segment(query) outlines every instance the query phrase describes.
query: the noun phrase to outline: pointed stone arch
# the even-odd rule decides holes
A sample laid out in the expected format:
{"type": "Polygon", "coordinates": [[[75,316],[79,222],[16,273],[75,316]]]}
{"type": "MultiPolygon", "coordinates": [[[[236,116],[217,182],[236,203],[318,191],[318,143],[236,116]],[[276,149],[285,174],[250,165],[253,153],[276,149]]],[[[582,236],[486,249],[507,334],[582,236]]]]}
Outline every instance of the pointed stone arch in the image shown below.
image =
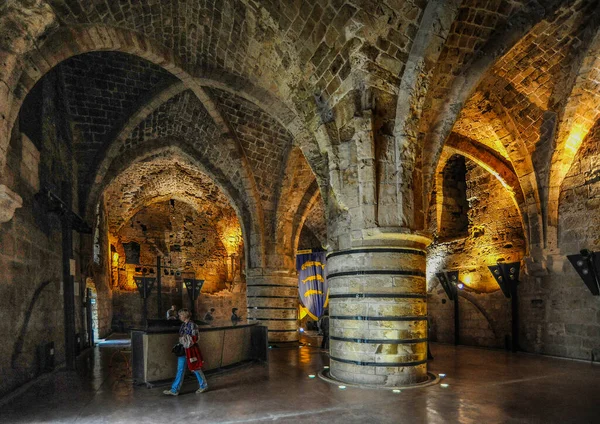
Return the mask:
{"type": "Polygon", "coordinates": [[[328,180],[327,159],[317,141],[302,119],[291,109],[275,96],[256,86],[244,78],[203,67],[196,69],[191,69],[169,49],[158,42],[138,32],[101,24],[64,27],[56,31],[39,45],[24,55],[6,79],[14,84],[2,86],[6,94],[7,101],[0,105],[0,149],[0,178],[4,172],[5,154],[13,126],[26,95],[43,76],[61,62],[73,56],[95,51],[113,51],[131,54],[144,59],[168,71],[180,80],[188,89],[192,90],[205,107],[224,136],[235,138],[234,133],[202,86],[221,88],[246,98],[279,121],[294,136],[294,143],[302,149],[321,185],[326,185],[328,180]]]}
{"type": "MultiPolygon", "coordinates": [[[[295,148],[289,153],[278,201],[274,234],[276,235],[275,250],[280,254],[293,260],[302,225],[310,208],[320,192],[317,182],[300,148],[295,148]]],[[[288,267],[294,267],[293,263],[289,263],[288,267]]]]}
{"type": "Polygon", "coordinates": [[[580,66],[578,74],[564,109],[562,118],[559,124],[556,141],[556,145],[551,159],[549,179],[547,228],[548,234],[548,248],[553,249],[558,248],[559,202],[562,184],[570,169],[585,138],[590,132],[600,117],[600,88],[598,84],[598,76],[600,72],[600,30],[597,30],[580,66]]]}
{"type": "MultiPolygon", "coordinates": [[[[94,205],[98,203],[106,188],[120,175],[133,165],[145,161],[152,161],[152,157],[163,156],[178,157],[197,169],[201,173],[209,177],[223,193],[235,211],[241,225],[248,266],[255,266],[264,260],[264,250],[261,227],[256,215],[255,209],[244,200],[244,196],[229,182],[227,178],[210,164],[198,157],[198,152],[176,138],[172,138],[164,140],[155,140],[149,144],[143,152],[132,151],[120,156],[118,161],[114,161],[106,174],[97,183],[98,189],[87,205],[94,205]]],[[[88,211],[89,214],[95,208],[91,207],[88,211]]]]}
{"type": "Polygon", "coordinates": [[[435,183],[437,188],[436,193],[436,213],[437,227],[440,228],[443,200],[443,193],[440,189],[443,181],[443,172],[447,162],[453,155],[457,154],[470,159],[497,179],[507,191],[515,206],[519,212],[520,220],[526,240],[527,252],[529,251],[528,224],[526,205],[524,196],[517,176],[511,166],[503,160],[477,144],[467,139],[453,133],[444,147],[437,166],[435,183]]]}

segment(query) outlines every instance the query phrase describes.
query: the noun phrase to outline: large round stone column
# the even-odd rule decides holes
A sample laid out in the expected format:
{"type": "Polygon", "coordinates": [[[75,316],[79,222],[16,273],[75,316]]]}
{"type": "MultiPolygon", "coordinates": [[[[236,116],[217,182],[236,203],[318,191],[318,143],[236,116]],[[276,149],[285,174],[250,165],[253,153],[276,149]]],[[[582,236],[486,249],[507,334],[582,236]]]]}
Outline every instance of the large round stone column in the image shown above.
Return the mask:
{"type": "Polygon", "coordinates": [[[343,382],[386,386],[399,386],[419,383],[427,380],[427,308],[425,272],[427,239],[419,236],[395,234],[393,246],[377,247],[362,247],[339,251],[329,252],[327,262],[327,276],[330,288],[330,375],[343,382]]]}
{"type": "Polygon", "coordinates": [[[295,342],[299,340],[297,315],[298,311],[298,296],[297,277],[288,272],[250,270],[247,276],[247,304],[249,321],[256,321],[268,327],[269,343],[295,342]]]}

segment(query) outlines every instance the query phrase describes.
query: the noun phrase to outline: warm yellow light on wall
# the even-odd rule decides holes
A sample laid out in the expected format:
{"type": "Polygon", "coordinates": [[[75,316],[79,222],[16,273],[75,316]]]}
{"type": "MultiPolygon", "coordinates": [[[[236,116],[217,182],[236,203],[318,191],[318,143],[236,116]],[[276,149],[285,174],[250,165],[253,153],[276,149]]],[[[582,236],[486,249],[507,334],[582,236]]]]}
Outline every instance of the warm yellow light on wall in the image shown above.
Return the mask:
{"type": "Polygon", "coordinates": [[[132,264],[126,264],[125,267],[126,283],[125,281],[124,289],[133,291],[137,289],[137,285],[136,285],[134,277],[136,273],[135,271],[136,265],[132,264]]]}
{"type": "Polygon", "coordinates": [[[242,237],[241,228],[238,226],[230,226],[223,229],[221,240],[229,256],[238,253],[239,246],[242,242],[242,237]]]}
{"type": "Polygon", "coordinates": [[[588,127],[582,124],[578,123],[573,126],[565,144],[565,149],[566,153],[570,156],[574,156],[577,152],[583,140],[589,131],[588,127]]]}

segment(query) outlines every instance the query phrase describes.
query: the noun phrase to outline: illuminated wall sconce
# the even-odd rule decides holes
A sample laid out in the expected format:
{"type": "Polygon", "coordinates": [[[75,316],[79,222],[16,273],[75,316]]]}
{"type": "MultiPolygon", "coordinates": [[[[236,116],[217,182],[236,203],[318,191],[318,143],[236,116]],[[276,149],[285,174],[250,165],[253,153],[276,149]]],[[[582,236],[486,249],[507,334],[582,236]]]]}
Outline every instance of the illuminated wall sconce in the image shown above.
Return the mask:
{"type": "Polygon", "coordinates": [[[143,308],[142,312],[143,316],[143,325],[147,327],[147,301],[149,297],[156,282],[156,278],[152,277],[135,276],[134,280],[140,294],[143,300],[143,308]]]}
{"type": "Polygon", "coordinates": [[[448,271],[446,272],[436,273],[436,277],[440,280],[441,284],[450,300],[454,300],[454,291],[459,290],[469,292],[479,293],[479,292],[466,284],[459,278],[459,271],[448,271]]]}
{"type": "Polygon", "coordinates": [[[497,262],[497,264],[488,267],[503,293],[505,297],[511,299],[511,348],[513,352],[517,352],[519,349],[519,325],[518,302],[518,293],[517,289],[519,281],[520,262],[505,263],[501,262],[497,262]]]}
{"type": "Polygon", "coordinates": [[[454,331],[455,345],[459,345],[459,330],[460,326],[459,321],[459,308],[458,293],[459,285],[461,285],[460,289],[464,288],[464,284],[459,281],[459,271],[448,271],[446,272],[436,273],[436,276],[439,280],[448,298],[454,303],[454,331]]]}
{"type": "Polygon", "coordinates": [[[514,291],[519,282],[518,280],[519,276],[520,264],[519,262],[508,263],[498,262],[496,265],[488,266],[489,269],[506,298],[511,298],[514,291]]]}
{"type": "Polygon", "coordinates": [[[135,283],[140,295],[143,299],[147,299],[151,294],[153,288],[157,278],[151,277],[145,277],[135,276],[134,279],[135,283]]]}
{"type": "Polygon", "coordinates": [[[184,278],[184,284],[187,289],[188,294],[190,302],[190,308],[193,316],[195,313],[195,302],[199,296],[201,290],[205,280],[201,280],[194,278],[184,278]]]}
{"type": "Polygon", "coordinates": [[[458,277],[460,272],[456,271],[448,271],[444,272],[436,273],[436,276],[440,282],[446,294],[451,301],[457,300],[457,289],[464,289],[464,283],[460,282],[458,277]]]}
{"type": "Polygon", "coordinates": [[[597,296],[600,295],[600,252],[593,252],[587,249],[582,249],[579,254],[569,255],[567,257],[579,275],[593,295],[597,296]]]}

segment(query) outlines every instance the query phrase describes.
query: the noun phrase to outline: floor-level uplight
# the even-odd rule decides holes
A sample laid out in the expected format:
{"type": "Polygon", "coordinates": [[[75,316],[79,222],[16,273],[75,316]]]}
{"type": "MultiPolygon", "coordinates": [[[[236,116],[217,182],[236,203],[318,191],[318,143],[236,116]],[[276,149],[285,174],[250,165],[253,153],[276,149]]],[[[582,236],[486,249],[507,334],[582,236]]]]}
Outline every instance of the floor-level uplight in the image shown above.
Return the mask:
{"type": "Polygon", "coordinates": [[[309,374],[308,377],[312,379],[316,377],[315,376],[314,374],[309,374]]]}
{"type": "Polygon", "coordinates": [[[445,378],[446,376],[446,374],[444,373],[440,373],[439,376],[441,378],[445,378]]]}
{"type": "Polygon", "coordinates": [[[322,368],[326,369],[329,369],[329,366],[325,366],[322,368]]]}
{"type": "Polygon", "coordinates": [[[401,393],[401,390],[397,389],[393,389],[392,392],[395,393],[401,393]]]}
{"type": "Polygon", "coordinates": [[[443,383],[439,385],[444,388],[450,387],[449,386],[449,384],[443,383]]]}
{"type": "Polygon", "coordinates": [[[346,388],[346,386],[344,385],[339,385],[338,388],[342,390],[345,390],[346,388]]]}

